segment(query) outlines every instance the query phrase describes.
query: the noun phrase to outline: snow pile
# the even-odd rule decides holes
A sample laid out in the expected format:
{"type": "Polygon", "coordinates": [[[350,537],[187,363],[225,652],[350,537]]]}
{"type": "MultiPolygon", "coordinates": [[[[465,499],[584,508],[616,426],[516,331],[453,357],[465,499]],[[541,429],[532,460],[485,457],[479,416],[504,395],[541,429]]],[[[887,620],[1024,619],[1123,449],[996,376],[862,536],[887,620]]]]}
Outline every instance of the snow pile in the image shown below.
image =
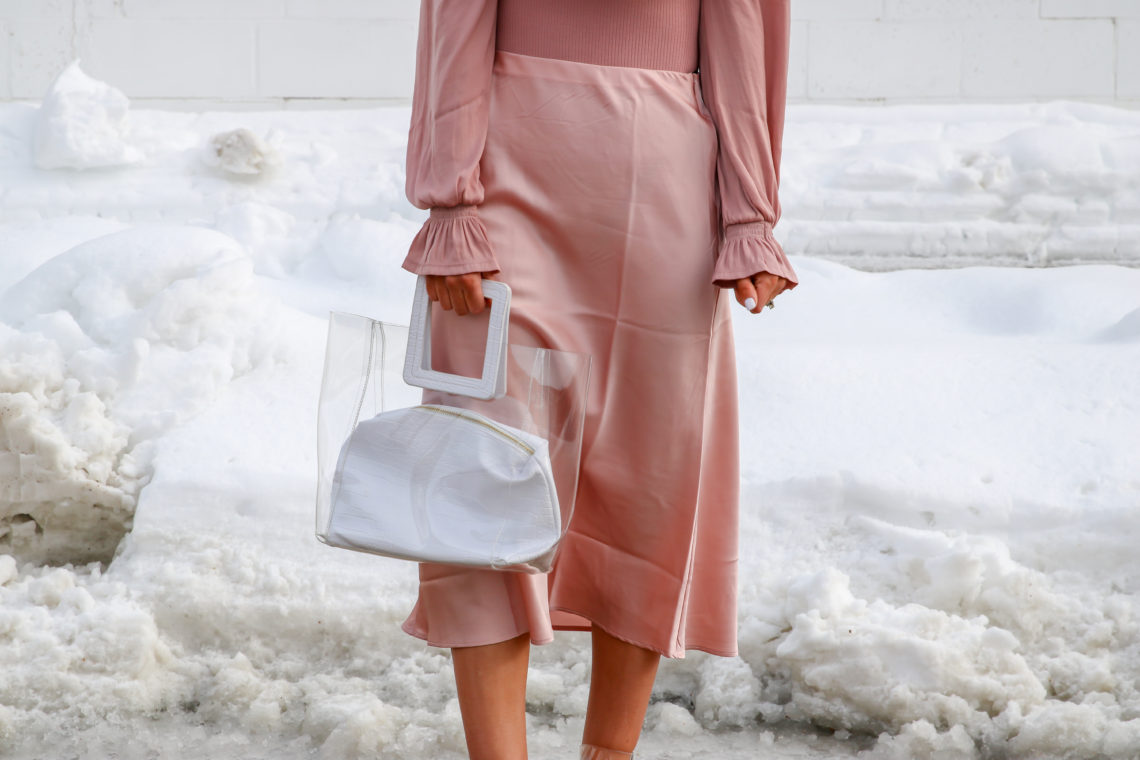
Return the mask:
{"type": "MultiPolygon", "coordinates": [[[[39,568],[28,574],[9,573],[3,588],[5,602],[4,617],[6,624],[30,627],[23,633],[9,630],[0,657],[6,676],[0,683],[0,703],[7,707],[7,715],[38,716],[43,722],[62,699],[76,699],[76,710],[98,714],[100,702],[110,699],[129,711],[152,711],[158,705],[173,657],[150,615],[124,597],[121,585],[113,583],[83,584],[69,568],[39,568]]],[[[91,578],[100,578],[98,563],[90,567],[91,578]]],[[[28,729],[26,720],[17,723],[21,734],[28,729]]]]}
{"type": "Polygon", "coordinates": [[[42,169],[84,169],[132,164],[143,160],[144,154],[130,143],[128,116],[129,100],[120,90],[90,77],[80,69],[79,60],[74,60],[57,76],[39,108],[34,145],[35,164],[42,169]]]}
{"type": "Polygon", "coordinates": [[[784,614],[792,629],[777,642],[758,646],[769,671],[792,693],[782,708],[785,717],[863,733],[901,735],[919,725],[954,731],[943,739],[954,743],[959,733],[986,747],[1015,746],[1019,757],[1036,757],[1062,748],[1086,756],[1127,757],[1140,746],[1139,691],[1140,624],[1133,618],[1133,595],[1112,592],[1089,606],[1044,575],[1012,562],[1006,547],[996,540],[879,525],[870,530],[865,549],[891,556],[896,579],[908,579],[907,600],[860,599],[850,591],[850,578],[833,568],[796,578],[788,587],[784,614]]]}
{"type": "Polygon", "coordinates": [[[0,301],[0,501],[0,545],[24,559],[45,562],[108,560],[131,521],[139,490],[147,478],[151,440],[211,403],[220,388],[265,361],[273,327],[257,323],[269,315],[271,306],[258,292],[248,251],[226,236],[205,229],[135,228],[98,237],[54,257],[8,288],[0,301]]]}
{"type": "Polygon", "coordinates": [[[127,449],[129,428],[107,416],[106,406],[97,393],[83,388],[76,378],[68,376],[64,351],[59,343],[37,334],[25,335],[0,326],[0,550],[37,562],[108,560],[130,523],[145,462],[145,450],[127,449]]]}

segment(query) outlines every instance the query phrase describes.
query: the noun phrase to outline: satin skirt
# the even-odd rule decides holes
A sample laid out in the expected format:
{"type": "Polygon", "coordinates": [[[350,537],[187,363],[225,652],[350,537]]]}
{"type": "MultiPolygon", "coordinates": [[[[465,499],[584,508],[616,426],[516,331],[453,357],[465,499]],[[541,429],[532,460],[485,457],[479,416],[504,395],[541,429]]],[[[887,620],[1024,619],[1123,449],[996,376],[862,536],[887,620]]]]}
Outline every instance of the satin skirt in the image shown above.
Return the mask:
{"type": "MultiPolygon", "coordinates": [[[[479,210],[501,270],[497,277],[512,287],[509,342],[592,354],[593,359],[574,512],[552,571],[537,575],[421,563],[417,601],[401,628],[439,648],[499,643],[527,632],[533,645],[552,642],[554,630],[590,630],[594,624],[613,636],[670,657],[682,657],[689,648],[729,657],[737,654],[737,597],[739,474],[738,391],[731,317],[732,292],[711,283],[718,241],[719,209],[716,180],[717,133],[694,73],[592,64],[499,51],[494,58],[488,135],[479,170],[486,197],[479,210]]],[[[478,377],[488,314],[458,316],[433,303],[433,355],[437,368],[478,377]]]]}

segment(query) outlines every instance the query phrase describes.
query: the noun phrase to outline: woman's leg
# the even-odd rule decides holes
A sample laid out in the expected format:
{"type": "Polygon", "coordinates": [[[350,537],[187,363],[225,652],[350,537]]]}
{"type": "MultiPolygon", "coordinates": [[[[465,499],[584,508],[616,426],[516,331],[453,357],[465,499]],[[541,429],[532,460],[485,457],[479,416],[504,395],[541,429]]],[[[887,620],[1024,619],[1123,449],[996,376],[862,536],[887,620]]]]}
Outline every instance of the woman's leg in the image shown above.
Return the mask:
{"type": "Polygon", "coordinates": [[[583,738],[584,744],[625,753],[632,753],[640,736],[660,658],[658,653],[615,638],[595,625],[592,629],[592,642],[593,654],[590,689],[583,738]]]}
{"type": "Polygon", "coordinates": [[[453,668],[470,760],[527,760],[525,707],[526,683],[530,649],[529,632],[509,640],[489,645],[452,648],[453,668]]]}

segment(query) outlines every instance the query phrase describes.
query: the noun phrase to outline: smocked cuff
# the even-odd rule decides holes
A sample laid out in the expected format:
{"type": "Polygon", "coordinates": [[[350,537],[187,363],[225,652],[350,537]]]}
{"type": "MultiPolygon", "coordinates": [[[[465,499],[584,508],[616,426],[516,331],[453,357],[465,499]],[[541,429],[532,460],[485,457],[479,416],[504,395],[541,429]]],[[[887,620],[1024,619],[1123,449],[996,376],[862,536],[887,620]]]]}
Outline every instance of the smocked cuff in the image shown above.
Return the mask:
{"type": "Polygon", "coordinates": [[[401,267],[418,275],[450,275],[480,272],[500,272],[483,221],[478,215],[477,205],[462,205],[453,207],[432,207],[429,216],[413,240],[401,267]]]}
{"type": "Polygon", "coordinates": [[[714,268],[712,284],[722,287],[734,287],[736,280],[749,277],[761,272],[769,272],[785,278],[790,282],[785,292],[798,286],[798,277],[779,243],[774,236],[770,222],[758,221],[727,225],[714,268]]]}

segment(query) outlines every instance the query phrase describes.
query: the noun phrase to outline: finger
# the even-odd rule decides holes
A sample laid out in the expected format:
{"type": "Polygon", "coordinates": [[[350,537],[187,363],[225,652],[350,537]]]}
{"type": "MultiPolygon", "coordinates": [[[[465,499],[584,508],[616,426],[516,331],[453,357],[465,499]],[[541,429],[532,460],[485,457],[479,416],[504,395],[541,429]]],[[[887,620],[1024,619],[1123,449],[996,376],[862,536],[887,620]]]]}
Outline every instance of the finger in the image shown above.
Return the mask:
{"type": "Polygon", "coordinates": [[[466,315],[469,311],[467,305],[465,294],[465,290],[462,276],[449,276],[447,281],[448,289],[453,307],[458,315],[466,315]]]}
{"type": "Polygon", "coordinates": [[[758,295],[754,283],[748,278],[741,278],[736,281],[734,290],[737,301],[748,309],[748,299],[753,299],[753,306],[749,311],[756,314],[758,303],[758,295]]]}
{"type": "Polygon", "coordinates": [[[771,273],[764,272],[755,275],[751,278],[754,282],[758,295],[758,308],[761,309],[777,295],[779,291],[779,283],[780,277],[771,273]]]}
{"type": "Polygon", "coordinates": [[[437,289],[437,293],[440,305],[444,310],[451,310],[453,307],[451,294],[446,282],[446,276],[440,276],[440,283],[437,289]]]}
{"type": "Polygon", "coordinates": [[[425,287],[430,301],[433,302],[438,300],[438,296],[436,290],[438,279],[437,275],[427,275],[425,279],[426,283],[425,287]]]}
{"type": "Polygon", "coordinates": [[[475,314],[481,313],[486,306],[482,291],[482,282],[483,278],[480,274],[476,273],[464,277],[464,287],[465,299],[470,313],[475,314]]]}

